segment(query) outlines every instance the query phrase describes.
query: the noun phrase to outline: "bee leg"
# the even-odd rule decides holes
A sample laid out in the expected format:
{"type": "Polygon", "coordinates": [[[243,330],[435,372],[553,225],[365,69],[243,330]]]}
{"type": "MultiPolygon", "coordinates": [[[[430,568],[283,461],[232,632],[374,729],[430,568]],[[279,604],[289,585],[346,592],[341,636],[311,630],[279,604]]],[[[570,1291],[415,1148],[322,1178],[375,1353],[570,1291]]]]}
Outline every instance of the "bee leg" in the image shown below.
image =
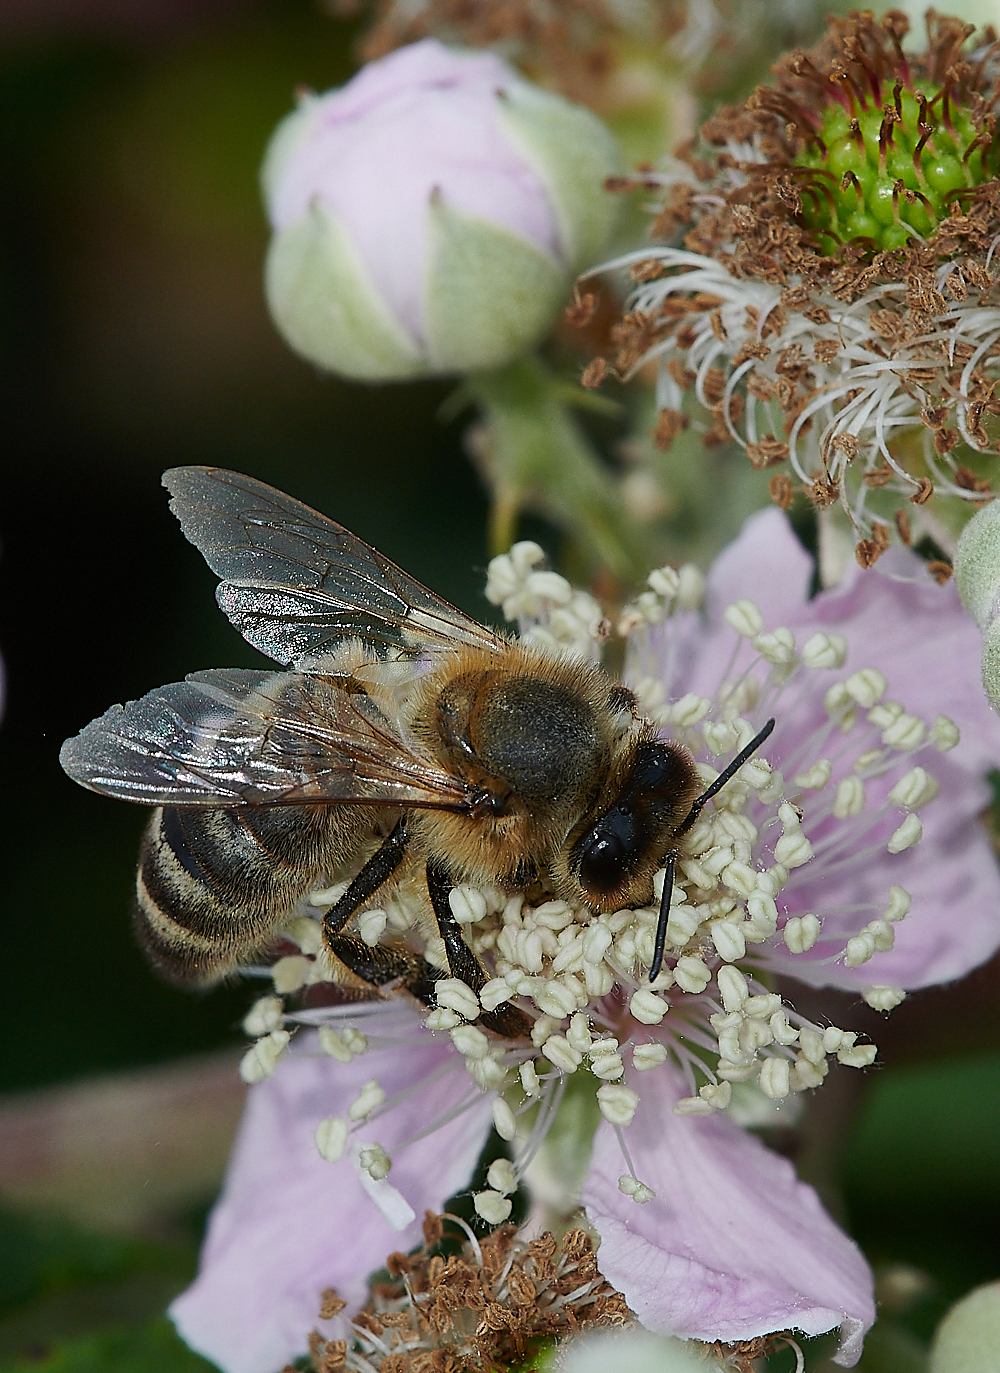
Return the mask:
{"type": "MultiPolygon", "coordinates": [[[[429,862],[425,870],[429,895],[448,960],[451,975],[462,981],[477,994],[485,984],[486,976],[482,966],[466,944],[459,923],[455,920],[448,898],[454,884],[444,869],[429,862]]],[[[529,1036],[533,1023],[530,1017],[516,1007],[501,1004],[495,1011],[481,1013],[476,1022],[483,1028],[505,1038],[515,1039],[529,1036]]]]}
{"type": "Polygon", "coordinates": [[[400,981],[407,991],[427,1007],[435,1005],[434,984],[443,975],[423,959],[405,949],[383,945],[369,946],[362,940],[353,936],[335,935],[326,941],[332,953],[353,973],[374,988],[380,988],[394,981],[400,981]]]}
{"type": "Polygon", "coordinates": [[[333,948],[333,941],[353,914],[386,882],[401,862],[409,839],[405,819],[401,819],[371,858],[367,861],[341,898],[327,911],[323,923],[324,938],[329,947],[333,948]]]}
{"type": "Polygon", "coordinates": [[[653,956],[650,971],[650,982],[655,981],[661,970],[664,954],[668,920],[670,911],[677,855],[677,851],[673,850],[666,855],[664,886],[662,890],[653,956]]]}

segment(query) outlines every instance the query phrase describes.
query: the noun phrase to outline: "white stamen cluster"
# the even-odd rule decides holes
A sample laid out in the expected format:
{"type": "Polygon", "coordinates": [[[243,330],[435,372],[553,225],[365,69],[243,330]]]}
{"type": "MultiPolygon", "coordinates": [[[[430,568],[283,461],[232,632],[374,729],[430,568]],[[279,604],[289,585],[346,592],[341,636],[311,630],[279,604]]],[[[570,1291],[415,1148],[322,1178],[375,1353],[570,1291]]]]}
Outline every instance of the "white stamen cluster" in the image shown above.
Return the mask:
{"type": "Polygon", "coordinates": [[[609,628],[597,601],[586,592],[576,589],[562,576],[544,567],[545,555],[540,546],[527,540],[513,545],[508,553],[490,560],[485,594],[490,603],[501,607],[506,619],[517,622],[521,639],[590,661],[598,661],[600,645],[607,636],[609,628]]]}
{"type": "MultiPolygon", "coordinates": [[[[680,1114],[707,1114],[730,1107],[733,1084],[749,1084],[772,1103],[820,1086],[834,1057],[840,1065],[862,1069],[875,1061],[876,1047],[839,1028],[812,1024],[769,987],[773,968],[792,956],[862,967],[893,947],[894,927],[909,911],[910,897],[894,883],[878,905],[849,913],[795,909],[798,882],[820,891],[823,874],[882,853],[897,854],[920,840],[918,809],[933,801],[938,783],[916,755],[956,745],[957,727],[943,715],[928,723],[887,698],[886,678],[867,667],[811,689],[825,704],[826,722],[781,753],[789,777],[770,766],[766,743],[707,806],[683,842],[674,882],[663,969],[653,984],[649,981],[664,873],[658,873],[651,906],[601,913],[554,899],[535,904],[492,887],[456,886],[450,908],[488,977],[478,992],[448,972],[421,882],[403,881],[389,894],[380,893],[379,932],[388,925],[443,972],[423,1022],[427,1030],[449,1036],[477,1090],[494,1094],[493,1122],[517,1151],[475,1199],[477,1213],[494,1225],[510,1214],[510,1195],[541,1142],[569,1078],[585,1075],[603,1119],[618,1130],[628,1129],[641,1099],[626,1066],[644,1075],[670,1060],[682,1069],[691,1090],[674,1108],[680,1114]],[[510,1041],[487,1032],[480,1018],[510,1002],[531,1018],[530,1039],[510,1041]],[[886,840],[885,831],[900,812],[903,818],[886,840]]],[[[835,633],[813,632],[802,645],[787,627],[768,628],[758,607],[747,599],[730,606],[723,617],[734,634],[728,674],[712,698],[690,694],[667,700],[661,637],[701,588],[682,598],[681,577],[666,570],[649,583],[657,599],[634,602],[629,639],[630,678],[645,713],[691,750],[707,786],[773,713],[781,722],[783,700],[801,701],[810,674],[833,672],[845,663],[847,644],[835,633]]],[[[287,1013],[280,997],[330,977],[321,931],[322,910],[339,896],[344,884],[315,893],[285,932],[300,948],[270,968],[275,993],[257,1000],[244,1025],[255,1041],[242,1062],[245,1080],[258,1081],[272,1072],[296,1024],[319,1026],[319,1050],[344,1064],[368,1047],[350,1006],[287,1013]]],[[[375,1079],[365,1083],[345,1115],[321,1122],[316,1147],[328,1161],[343,1157],[350,1137],[393,1106],[375,1079]]],[[[351,1145],[356,1165],[382,1187],[392,1162],[380,1144],[351,1145]]],[[[874,980],[862,992],[869,1005],[886,1012],[903,1000],[903,990],[874,980]]],[[[640,1204],[653,1196],[629,1166],[619,1185],[640,1204]]],[[[369,910],[355,917],[362,932],[374,925],[369,910]]],[[[520,600],[511,613],[544,610],[520,600]]]]}

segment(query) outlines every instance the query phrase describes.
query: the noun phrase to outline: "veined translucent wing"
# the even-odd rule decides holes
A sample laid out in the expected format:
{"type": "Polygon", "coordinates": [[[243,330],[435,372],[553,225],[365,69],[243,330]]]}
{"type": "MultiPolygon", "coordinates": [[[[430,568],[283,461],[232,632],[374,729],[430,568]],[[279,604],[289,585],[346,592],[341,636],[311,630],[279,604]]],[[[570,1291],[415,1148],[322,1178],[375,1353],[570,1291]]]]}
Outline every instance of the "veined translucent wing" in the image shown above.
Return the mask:
{"type": "Polygon", "coordinates": [[[415,647],[432,653],[472,645],[502,653],[507,646],[496,634],[441,599],[342,526],[259,481],[221,468],[190,466],[168,470],[162,477],[185,535],[201,552],[212,569],[222,580],[216,594],[220,607],[246,640],[276,661],[307,671],[323,671],[342,641],[356,637],[377,645],[415,647]]]}
{"type": "Polygon", "coordinates": [[[113,707],[64,744],[59,757],[65,772],[82,785],[109,796],[150,805],[231,807],[240,805],[330,802],[365,803],[465,810],[469,793],[462,783],[410,750],[398,731],[364,692],[344,689],[349,680],[308,674],[222,669],[193,674],[183,682],[166,685],[127,705],[113,707]]]}

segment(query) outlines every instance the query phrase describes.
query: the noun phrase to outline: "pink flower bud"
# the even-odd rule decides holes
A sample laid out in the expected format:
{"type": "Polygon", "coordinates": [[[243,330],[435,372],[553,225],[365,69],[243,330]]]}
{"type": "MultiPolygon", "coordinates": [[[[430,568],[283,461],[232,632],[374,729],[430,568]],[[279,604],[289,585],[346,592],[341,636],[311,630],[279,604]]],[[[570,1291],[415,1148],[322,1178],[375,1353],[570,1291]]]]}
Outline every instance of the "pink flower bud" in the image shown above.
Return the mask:
{"type": "Polygon", "coordinates": [[[426,39],[369,64],[341,89],[308,98],[277,128],[261,176],[275,234],[268,256],[265,285],[274,319],[292,347],[315,363],[351,377],[385,379],[498,367],[532,346],[551,327],[575,273],[598,258],[612,229],[617,205],[602,183],[620,165],[613,138],[594,113],[529,84],[492,53],[448,48],[426,39]]]}

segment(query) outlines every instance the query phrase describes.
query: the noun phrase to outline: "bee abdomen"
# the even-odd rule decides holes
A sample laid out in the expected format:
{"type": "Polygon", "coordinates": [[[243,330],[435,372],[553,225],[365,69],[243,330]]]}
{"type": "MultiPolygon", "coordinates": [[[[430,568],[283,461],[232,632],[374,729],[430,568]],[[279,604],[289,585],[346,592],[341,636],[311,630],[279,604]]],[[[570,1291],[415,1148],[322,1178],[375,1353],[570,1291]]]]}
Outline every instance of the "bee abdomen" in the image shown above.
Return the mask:
{"type": "Polygon", "coordinates": [[[262,947],[276,926],[321,871],[325,854],[324,835],[332,819],[331,808],[268,807],[257,810],[157,809],[141,844],[133,922],[140,942],[156,968],[171,981],[210,986],[262,947]]]}

